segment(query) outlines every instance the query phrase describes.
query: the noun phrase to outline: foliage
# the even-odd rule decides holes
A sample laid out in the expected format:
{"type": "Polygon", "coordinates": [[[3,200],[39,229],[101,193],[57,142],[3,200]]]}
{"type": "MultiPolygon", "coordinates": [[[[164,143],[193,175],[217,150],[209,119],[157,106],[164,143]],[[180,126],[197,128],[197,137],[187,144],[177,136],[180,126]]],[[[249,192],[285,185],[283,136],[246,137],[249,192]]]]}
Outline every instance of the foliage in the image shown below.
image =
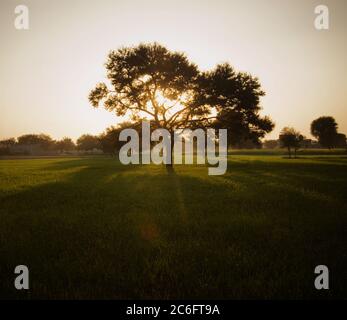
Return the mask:
{"type": "Polygon", "coordinates": [[[49,135],[45,134],[24,134],[26,135],[19,136],[17,139],[19,145],[33,145],[37,144],[41,146],[44,150],[48,150],[54,147],[54,141],[49,135]]]}
{"type": "Polygon", "coordinates": [[[188,61],[187,57],[183,53],[173,52],[158,44],[141,44],[135,47],[122,48],[116,51],[111,51],[106,64],[107,74],[110,83],[109,87],[104,83],[99,83],[89,96],[90,103],[97,108],[102,100],[107,110],[116,112],[117,116],[130,115],[131,119],[137,121],[145,118],[152,121],[154,126],[172,130],[185,124],[196,117],[208,114],[209,110],[203,106],[193,106],[198,71],[196,66],[188,61]]]}
{"type": "Polygon", "coordinates": [[[329,148],[333,148],[336,141],[337,131],[337,124],[334,118],[329,116],[324,116],[314,120],[311,124],[311,134],[318,139],[319,143],[324,147],[329,148]]]}
{"type": "Polygon", "coordinates": [[[120,123],[120,124],[106,128],[105,132],[101,133],[98,137],[100,144],[101,148],[105,154],[113,154],[120,149],[122,145],[126,143],[127,142],[119,141],[119,137],[120,133],[123,129],[131,128],[134,129],[140,133],[141,133],[141,124],[139,123],[125,122],[120,123]]]}
{"type": "Polygon", "coordinates": [[[94,149],[99,149],[100,147],[100,143],[98,137],[93,135],[88,134],[84,134],[78,138],[76,143],[78,151],[79,150],[90,151],[94,149]]]}
{"type": "Polygon", "coordinates": [[[279,145],[279,141],[277,140],[265,140],[263,144],[263,147],[266,149],[274,149],[278,147],[279,145]]]}
{"type": "Polygon", "coordinates": [[[291,159],[291,149],[294,149],[295,155],[296,158],[296,154],[297,150],[301,147],[301,144],[304,139],[303,135],[302,135],[297,131],[294,128],[286,127],[281,130],[279,138],[281,146],[288,149],[288,154],[291,159]]]}
{"type": "Polygon", "coordinates": [[[346,135],[341,133],[337,133],[335,140],[334,145],[336,148],[345,148],[347,147],[346,136],[346,135]]]}
{"type": "Polygon", "coordinates": [[[89,99],[94,108],[102,104],[107,110],[116,112],[117,116],[130,116],[132,120],[138,121],[142,119],[151,120],[154,127],[162,127],[171,131],[178,128],[214,127],[229,129],[229,140],[232,146],[241,140],[251,139],[255,143],[259,143],[259,139],[272,130],[274,126],[273,122],[267,117],[260,117],[260,98],[264,93],[257,78],[242,72],[237,72],[228,64],[218,65],[214,70],[205,72],[199,71],[196,65],[188,61],[187,57],[182,53],[171,51],[156,43],[123,48],[110,52],[106,66],[109,84],[99,83],[89,95],[89,99]]]}
{"type": "Polygon", "coordinates": [[[8,138],[10,139],[5,139],[0,141],[0,146],[6,148],[8,148],[16,144],[16,139],[14,138],[8,138]]]}
{"type": "Polygon", "coordinates": [[[204,103],[209,105],[211,108],[215,107],[217,111],[217,118],[214,124],[215,128],[227,128],[229,145],[235,146],[243,140],[248,139],[253,141],[253,143],[260,145],[260,138],[264,137],[266,133],[270,132],[274,129],[274,124],[268,116],[263,117],[258,113],[261,111],[260,102],[260,98],[266,94],[261,88],[258,78],[254,77],[247,73],[241,72],[236,72],[229,64],[218,65],[213,71],[203,73],[201,78],[203,95],[202,96],[204,103]]]}
{"type": "Polygon", "coordinates": [[[76,147],[75,143],[73,142],[71,138],[67,137],[64,137],[63,139],[56,141],[55,146],[56,144],[56,149],[60,151],[61,152],[66,151],[70,151],[75,149],[76,147]]]}

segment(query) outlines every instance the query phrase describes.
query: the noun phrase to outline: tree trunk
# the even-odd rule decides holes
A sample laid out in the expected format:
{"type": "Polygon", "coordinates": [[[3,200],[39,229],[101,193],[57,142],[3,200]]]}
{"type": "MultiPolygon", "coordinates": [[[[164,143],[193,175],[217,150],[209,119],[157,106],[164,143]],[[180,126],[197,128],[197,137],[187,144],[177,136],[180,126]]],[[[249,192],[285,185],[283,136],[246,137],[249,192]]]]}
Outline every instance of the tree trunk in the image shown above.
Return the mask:
{"type": "Polygon", "coordinates": [[[165,165],[168,167],[173,167],[173,159],[174,143],[174,132],[172,131],[170,131],[170,139],[171,141],[170,146],[171,150],[170,155],[170,163],[165,165]]]}
{"type": "Polygon", "coordinates": [[[292,148],[288,147],[288,153],[290,159],[291,157],[291,149],[292,148]]]}

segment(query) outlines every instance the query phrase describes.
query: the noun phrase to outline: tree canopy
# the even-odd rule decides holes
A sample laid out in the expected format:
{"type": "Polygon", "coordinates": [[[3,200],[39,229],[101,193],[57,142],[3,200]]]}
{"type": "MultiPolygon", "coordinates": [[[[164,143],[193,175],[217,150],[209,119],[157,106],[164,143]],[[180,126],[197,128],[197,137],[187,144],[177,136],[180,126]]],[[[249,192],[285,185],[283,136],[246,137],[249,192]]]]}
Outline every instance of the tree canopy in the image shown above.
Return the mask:
{"type": "Polygon", "coordinates": [[[33,145],[37,144],[41,146],[43,149],[47,150],[53,147],[54,145],[54,141],[49,135],[45,134],[24,134],[26,135],[19,136],[17,139],[19,145],[33,145]]]}
{"type": "Polygon", "coordinates": [[[196,66],[188,61],[187,57],[182,53],[172,52],[157,43],[147,45],[143,43],[135,47],[122,48],[109,53],[106,65],[107,77],[110,81],[110,86],[100,82],[89,95],[89,99],[93,106],[97,107],[102,99],[105,108],[110,111],[115,111],[118,116],[130,115],[132,120],[146,119],[151,120],[154,126],[173,129],[188,122],[195,117],[209,114],[209,109],[201,105],[192,107],[196,90],[196,83],[199,73],[196,66]]]}
{"type": "Polygon", "coordinates": [[[228,63],[219,65],[212,71],[201,72],[194,63],[190,62],[184,53],[170,51],[162,45],[154,43],[122,48],[109,53],[106,65],[108,83],[98,83],[88,96],[92,106],[97,107],[102,104],[106,110],[114,112],[119,116],[127,115],[133,120],[138,121],[144,119],[150,120],[153,126],[165,128],[171,131],[178,128],[199,127],[211,126],[230,129],[234,139],[250,138],[256,142],[275,126],[269,118],[260,116],[260,97],[265,94],[261,87],[258,79],[246,73],[235,71],[228,63]]]}
{"type": "Polygon", "coordinates": [[[98,136],[99,142],[100,142],[100,146],[103,152],[109,154],[113,154],[122,147],[125,143],[124,141],[120,141],[119,138],[120,133],[123,129],[130,128],[135,129],[140,135],[141,133],[141,124],[136,122],[135,123],[127,122],[122,122],[120,124],[106,128],[106,130],[98,136]]]}
{"type": "Polygon", "coordinates": [[[335,141],[335,147],[340,148],[346,148],[347,146],[346,135],[341,133],[337,133],[337,135],[335,141]]]}
{"type": "Polygon", "coordinates": [[[16,139],[14,138],[8,138],[10,139],[5,139],[0,141],[0,145],[5,147],[8,148],[16,144],[16,139]]]}
{"type": "Polygon", "coordinates": [[[301,147],[301,144],[304,139],[303,135],[301,135],[301,133],[290,127],[286,127],[281,130],[279,138],[281,146],[281,147],[289,149],[288,150],[288,154],[291,159],[291,150],[294,149],[295,155],[296,158],[296,154],[297,150],[301,147]]]}
{"type": "Polygon", "coordinates": [[[318,140],[321,145],[322,146],[330,149],[330,148],[334,147],[337,137],[337,124],[334,118],[330,116],[324,116],[314,120],[311,124],[311,133],[314,137],[318,138],[318,140]]]}
{"type": "Polygon", "coordinates": [[[243,140],[252,140],[256,145],[260,143],[259,139],[263,137],[274,128],[274,124],[269,117],[262,117],[260,114],[261,109],[260,102],[260,98],[266,94],[262,89],[258,79],[247,73],[241,72],[237,72],[227,63],[217,66],[214,70],[203,73],[202,78],[203,85],[199,87],[202,88],[204,102],[212,108],[216,106],[217,114],[216,120],[213,127],[220,128],[228,128],[228,139],[230,145],[237,145],[243,140]]]}
{"type": "Polygon", "coordinates": [[[84,134],[77,139],[77,143],[76,143],[78,150],[82,150],[89,151],[91,150],[100,148],[100,143],[98,137],[93,135],[88,134],[84,134]]]}
{"type": "Polygon", "coordinates": [[[64,137],[64,138],[55,142],[56,148],[58,150],[62,152],[65,151],[70,151],[76,148],[75,144],[72,140],[72,139],[68,137],[64,137]]]}

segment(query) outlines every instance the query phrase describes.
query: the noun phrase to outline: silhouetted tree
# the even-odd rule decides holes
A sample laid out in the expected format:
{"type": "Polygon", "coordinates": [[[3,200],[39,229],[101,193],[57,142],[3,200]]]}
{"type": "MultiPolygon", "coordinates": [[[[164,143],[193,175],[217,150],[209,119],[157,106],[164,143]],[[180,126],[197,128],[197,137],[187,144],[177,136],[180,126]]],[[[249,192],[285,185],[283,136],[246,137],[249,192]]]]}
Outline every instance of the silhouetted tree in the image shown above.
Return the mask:
{"type": "Polygon", "coordinates": [[[287,148],[289,158],[291,158],[291,149],[294,149],[294,156],[296,159],[296,153],[299,148],[300,148],[301,144],[301,143],[304,139],[303,135],[302,135],[297,131],[294,128],[286,127],[281,130],[279,138],[281,145],[281,147],[286,148],[287,148]]]}
{"type": "Polygon", "coordinates": [[[74,150],[76,146],[74,142],[73,142],[71,138],[65,137],[63,139],[56,141],[55,146],[56,144],[56,149],[60,151],[61,152],[65,151],[69,151],[74,150]]]}
{"type": "Polygon", "coordinates": [[[346,136],[346,135],[341,133],[337,133],[335,140],[335,143],[334,144],[336,148],[345,148],[347,147],[346,136]]]}
{"type": "Polygon", "coordinates": [[[84,134],[77,139],[77,146],[78,150],[90,151],[94,149],[99,149],[100,147],[100,143],[98,138],[99,137],[88,134],[84,134]]]}
{"type": "MultiPolygon", "coordinates": [[[[236,132],[242,132],[242,138],[250,138],[257,142],[265,133],[272,130],[273,124],[269,118],[259,116],[259,97],[264,94],[257,79],[245,73],[237,73],[227,64],[219,66],[212,72],[200,73],[195,64],[191,63],[183,53],[173,52],[156,43],[151,44],[141,44],[135,47],[129,47],[110,52],[106,66],[109,84],[99,83],[89,96],[89,100],[94,107],[98,107],[102,103],[107,110],[116,112],[118,116],[130,115],[132,120],[146,119],[151,121],[152,128],[160,127],[168,129],[172,136],[174,130],[180,128],[191,128],[212,126],[216,116],[212,112],[213,108],[218,110],[219,121],[215,123],[215,127],[230,128],[236,132]],[[236,113],[236,117],[232,116],[236,113]]],[[[241,134],[238,134],[236,139],[241,138],[241,134]]]]}
{"type": "Polygon", "coordinates": [[[107,154],[113,154],[121,148],[126,142],[122,141],[119,140],[119,136],[121,131],[124,129],[133,129],[137,131],[139,135],[140,138],[142,134],[141,125],[143,124],[140,122],[132,122],[126,121],[121,123],[120,123],[115,126],[112,126],[106,129],[105,132],[101,133],[98,137],[102,151],[107,154]]]}
{"type": "Polygon", "coordinates": [[[198,74],[197,66],[189,62],[184,53],[172,52],[156,43],[153,44],[141,44],[135,47],[122,48],[116,51],[111,51],[106,64],[107,76],[111,83],[110,87],[103,83],[99,83],[89,96],[90,103],[96,108],[103,99],[105,109],[115,111],[118,116],[123,116],[127,113],[131,115],[133,119],[139,120],[145,118],[151,120],[155,126],[169,129],[173,129],[186,123],[195,117],[208,114],[209,110],[201,106],[197,109],[191,105],[198,74]]]}
{"type": "Polygon", "coordinates": [[[260,139],[273,130],[274,124],[268,116],[263,117],[258,113],[261,111],[260,98],[265,95],[257,78],[242,72],[236,72],[229,64],[218,65],[213,71],[205,72],[200,79],[201,94],[200,96],[204,103],[216,108],[217,112],[217,118],[214,124],[216,128],[228,128],[228,141],[230,146],[237,146],[242,140],[252,140],[255,145],[261,145],[260,139]]]}
{"type": "Polygon", "coordinates": [[[263,144],[263,147],[267,149],[273,149],[278,148],[279,144],[279,141],[277,140],[265,140],[263,144]]]}
{"type": "Polygon", "coordinates": [[[311,123],[311,134],[318,139],[319,142],[322,147],[328,148],[330,149],[334,147],[334,144],[336,140],[337,134],[337,124],[334,118],[329,116],[326,116],[318,118],[311,123]]]}
{"type": "Polygon", "coordinates": [[[17,138],[18,144],[21,145],[40,145],[42,149],[47,150],[52,149],[54,146],[54,141],[49,135],[45,134],[26,134],[17,138]]]}
{"type": "Polygon", "coordinates": [[[196,66],[188,61],[187,57],[182,53],[170,51],[157,43],[151,44],[141,44],[135,47],[122,48],[116,51],[111,51],[106,64],[107,74],[110,84],[99,83],[89,96],[90,101],[94,107],[98,107],[101,100],[106,110],[115,111],[118,116],[130,115],[132,120],[138,121],[142,119],[150,120],[153,127],[159,127],[168,129],[172,136],[174,129],[186,126],[189,122],[208,115],[210,111],[206,106],[193,104],[196,90],[196,80],[199,73],[196,66]]]}
{"type": "Polygon", "coordinates": [[[113,126],[106,129],[105,132],[101,133],[98,137],[102,151],[105,153],[109,154],[113,154],[115,153],[117,149],[117,145],[119,141],[119,139],[120,129],[116,127],[113,126]]]}
{"type": "Polygon", "coordinates": [[[5,155],[10,153],[10,147],[16,144],[16,139],[14,138],[8,138],[10,139],[5,139],[0,141],[0,154],[5,155]]]}
{"type": "Polygon", "coordinates": [[[8,148],[16,144],[16,139],[14,138],[8,138],[10,139],[5,139],[0,141],[0,145],[4,147],[8,148]]]}

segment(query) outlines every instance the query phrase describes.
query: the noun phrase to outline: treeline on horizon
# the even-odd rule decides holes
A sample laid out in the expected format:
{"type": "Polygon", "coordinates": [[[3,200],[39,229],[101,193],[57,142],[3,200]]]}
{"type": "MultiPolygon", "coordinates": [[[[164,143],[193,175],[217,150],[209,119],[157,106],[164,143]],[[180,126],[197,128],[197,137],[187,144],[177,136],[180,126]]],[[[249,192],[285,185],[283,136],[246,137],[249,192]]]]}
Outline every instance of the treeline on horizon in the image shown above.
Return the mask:
{"type": "MultiPolygon", "coordinates": [[[[49,154],[81,152],[92,152],[98,151],[107,154],[114,154],[127,142],[119,141],[119,135],[122,130],[130,128],[136,130],[141,138],[141,122],[123,122],[115,126],[108,127],[105,131],[98,135],[86,134],[81,135],[75,142],[70,137],[65,137],[59,140],[54,140],[49,134],[25,134],[15,138],[4,139],[0,141],[0,155],[44,153],[49,154]]],[[[311,122],[311,134],[318,140],[312,140],[305,137],[298,131],[290,127],[286,127],[282,129],[277,140],[265,140],[258,143],[240,136],[229,141],[229,148],[238,149],[264,149],[287,148],[290,158],[293,150],[295,155],[300,148],[325,148],[329,149],[336,148],[347,148],[346,135],[338,132],[338,125],[333,117],[321,117],[311,122]]]]}

